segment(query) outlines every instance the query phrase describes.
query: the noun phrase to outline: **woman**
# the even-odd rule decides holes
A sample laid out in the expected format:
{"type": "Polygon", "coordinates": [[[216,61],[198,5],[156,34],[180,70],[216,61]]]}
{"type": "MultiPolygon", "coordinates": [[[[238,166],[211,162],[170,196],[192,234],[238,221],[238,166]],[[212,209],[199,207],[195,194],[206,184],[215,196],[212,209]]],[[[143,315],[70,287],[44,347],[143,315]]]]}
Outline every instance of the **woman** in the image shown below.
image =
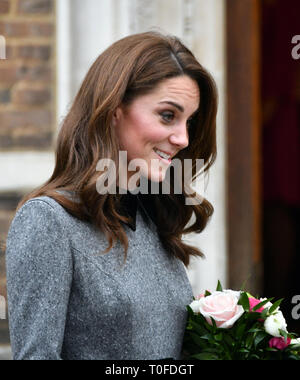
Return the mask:
{"type": "Polygon", "coordinates": [[[214,81],[186,47],[176,38],[150,32],[127,37],[115,43],[99,56],[89,71],[60,130],[56,150],[56,166],[50,179],[40,188],[32,192],[21,201],[9,231],[6,250],[8,305],[12,351],[15,359],[157,359],[170,358],[179,359],[186,320],[186,305],[192,301],[192,291],[183,265],[188,265],[190,256],[202,256],[201,251],[182,242],[183,233],[203,231],[214,210],[208,201],[196,202],[189,207],[185,203],[188,187],[185,182],[181,194],[175,194],[173,182],[184,181],[169,169],[171,159],[192,159],[194,177],[200,173],[195,172],[195,159],[204,159],[204,171],[210,167],[216,157],[216,129],[217,96],[214,81]],[[125,167],[119,159],[119,152],[127,152],[127,164],[136,159],[143,161],[140,170],[141,178],[136,181],[136,186],[146,178],[150,191],[153,184],[159,185],[158,194],[134,194],[129,183],[137,173],[128,166],[125,173],[109,182],[118,190],[116,194],[111,190],[103,194],[98,185],[104,169],[99,170],[99,161],[109,159],[120,169],[125,167]],[[162,184],[169,171],[171,180],[170,194],[162,194],[162,184]],[[192,225],[185,227],[194,213],[195,219],[192,225]],[[124,183],[124,174],[129,178],[124,183]],[[159,165],[151,165],[158,160],[159,165]]]}

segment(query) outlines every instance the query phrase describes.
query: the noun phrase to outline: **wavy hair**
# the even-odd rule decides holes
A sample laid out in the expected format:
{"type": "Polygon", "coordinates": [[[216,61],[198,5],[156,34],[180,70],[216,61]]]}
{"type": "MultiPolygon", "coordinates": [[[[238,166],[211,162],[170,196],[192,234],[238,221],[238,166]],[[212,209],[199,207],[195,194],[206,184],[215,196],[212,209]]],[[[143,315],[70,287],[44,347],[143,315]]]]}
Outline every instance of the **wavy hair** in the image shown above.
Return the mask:
{"type": "MultiPolygon", "coordinates": [[[[119,145],[112,123],[115,110],[122,104],[130,104],[136,97],[149,93],[161,82],[168,78],[184,75],[188,76],[197,82],[200,92],[200,106],[189,130],[190,145],[176,155],[180,160],[191,159],[193,164],[193,181],[199,175],[207,171],[216,159],[216,133],[217,91],[214,79],[202,66],[188,48],[176,37],[163,35],[155,31],[128,36],[114,43],[99,56],[89,70],[82,84],[67,115],[63,121],[57,138],[55,167],[51,178],[43,185],[22,198],[17,207],[18,210],[27,200],[42,195],[52,197],[71,214],[80,219],[94,224],[103,232],[108,242],[108,247],[104,252],[108,252],[118,240],[123,244],[126,261],[129,240],[121,223],[130,220],[118,212],[121,198],[120,194],[99,194],[96,189],[96,184],[99,174],[96,169],[98,161],[103,158],[108,158],[118,163],[119,145]],[[73,191],[80,201],[75,202],[56,190],[73,191]],[[201,172],[196,173],[196,159],[205,160],[201,172]]],[[[158,234],[165,249],[188,266],[191,256],[205,256],[198,248],[185,244],[182,240],[182,234],[203,231],[213,212],[213,206],[206,200],[190,206],[185,205],[186,183],[182,194],[162,194],[152,195],[157,212],[158,234]],[[186,227],[194,213],[195,219],[191,225],[186,227]]]]}

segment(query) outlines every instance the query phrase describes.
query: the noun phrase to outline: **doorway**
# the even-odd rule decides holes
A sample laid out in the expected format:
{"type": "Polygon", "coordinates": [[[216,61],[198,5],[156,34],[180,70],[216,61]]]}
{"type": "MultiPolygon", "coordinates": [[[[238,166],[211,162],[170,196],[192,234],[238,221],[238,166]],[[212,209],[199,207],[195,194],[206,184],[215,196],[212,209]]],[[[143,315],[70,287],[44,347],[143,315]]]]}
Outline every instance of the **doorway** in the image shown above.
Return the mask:
{"type": "Polygon", "coordinates": [[[245,288],[255,295],[285,299],[282,305],[282,310],[287,320],[289,330],[300,334],[300,319],[295,318],[293,298],[300,295],[300,220],[300,59],[294,59],[292,53],[294,46],[292,42],[294,35],[300,35],[299,15],[300,11],[300,2],[296,0],[226,0],[227,39],[227,164],[227,205],[229,286],[234,289],[238,289],[246,282],[245,288]]]}
{"type": "Polygon", "coordinates": [[[299,16],[300,12],[300,2],[296,0],[262,0],[261,15],[261,79],[262,129],[262,157],[263,221],[262,225],[264,274],[264,293],[266,297],[284,298],[281,308],[286,318],[289,330],[300,332],[300,320],[295,319],[292,311],[295,306],[292,301],[295,295],[300,295],[300,276],[299,272],[300,264],[300,60],[294,59],[291,53],[293,48],[292,37],[300,34],[299,16]]]}

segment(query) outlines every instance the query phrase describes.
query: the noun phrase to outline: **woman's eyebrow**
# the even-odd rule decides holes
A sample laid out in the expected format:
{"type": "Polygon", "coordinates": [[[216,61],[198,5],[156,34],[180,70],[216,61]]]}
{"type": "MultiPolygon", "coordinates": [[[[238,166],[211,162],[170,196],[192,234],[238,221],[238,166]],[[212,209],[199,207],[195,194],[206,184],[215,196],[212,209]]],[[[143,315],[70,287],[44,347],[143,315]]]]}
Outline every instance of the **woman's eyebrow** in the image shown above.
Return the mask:
{"type": "Polygon", "coordinates": [[[179,110],[180,112],[184,112],[184,108],[180,105],[174,102],[170,101],[161,101],[163,102],[159,102],[159,104],[163,104],[165,103],[173,106],[179,110]]]}

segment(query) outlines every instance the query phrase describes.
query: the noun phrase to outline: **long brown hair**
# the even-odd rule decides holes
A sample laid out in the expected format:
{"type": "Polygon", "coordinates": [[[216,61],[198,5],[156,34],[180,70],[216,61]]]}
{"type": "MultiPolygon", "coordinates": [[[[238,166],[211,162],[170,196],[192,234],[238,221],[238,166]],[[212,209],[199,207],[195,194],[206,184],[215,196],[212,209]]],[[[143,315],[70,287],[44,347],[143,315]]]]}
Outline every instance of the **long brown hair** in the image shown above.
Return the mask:
{"type": "MultiPolygon", "coordinates": [[[[147,32],[126,37],[114,43],[97,58],[86,75],[70,110],[64,120],[58,135],[56,149],[56,163],[52,176],[47,182],[24,197],[18,204],[17,210],[29,199],[42,195],[52,197],[71,214],[78,218],[95,224],[104,234],[109,244],[105,252],[108,252],[119,239],[124,248],[126,260],[128,245],[126,233],[121,223],[129,220],[117,211],[121,199],[119,195],[110,194],[100,195],[96,189],[96,183],[100,173],[96,171],[97,162],[102,158],[108,158],[118,163],[119,147],[115,132],[111,126],[115,110],[122,104],[128,104],[138,96],[152,91],[156,85],[167,78],[183,75],[187,75],[198,83],[200,92],[200,107],[190,127],[189,146],[180,152],[176,157],[182,159],[192,159],[194,180],[200,173],[195,171],[195,159],[203,159],[205,164],[201,172],[206,172],[216,159],[216,131],[217,91],[213,78],[199,63],[191,52],[175,36],[166,36],[156,32],[147,32]],[[81,201],[74,202],[56,190],[74,191],[81,201]]],[[[182,241],[182,234],[202,231],[213,213],[213,206],[205,199],[199,204],[185,206],[185,189],[182,194],[158,195],[153,196],[157,211],[158,233],[164,247],[168,252],[181,260],[185,265],[189,264],[190,256],[204,256],[198,248],[187,245],[182,241]],[[195,222],[187,228],[187,226],[194,212],[195,222]]]]}

